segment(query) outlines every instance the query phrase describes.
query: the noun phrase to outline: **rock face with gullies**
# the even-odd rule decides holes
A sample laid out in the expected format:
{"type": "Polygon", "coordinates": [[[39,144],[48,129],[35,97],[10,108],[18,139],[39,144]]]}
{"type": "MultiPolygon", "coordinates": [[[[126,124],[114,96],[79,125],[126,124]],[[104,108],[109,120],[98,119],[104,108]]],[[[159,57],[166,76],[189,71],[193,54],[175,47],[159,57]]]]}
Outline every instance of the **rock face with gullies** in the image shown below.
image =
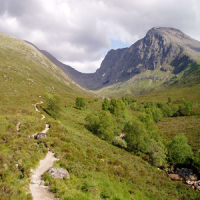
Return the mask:
{"type": "Polygon", "coordinates": [[[179,73],[188,67],[189,64],[195,62],[189,54],[192,55],[200,54],[200,42],[193,39],[176,29],[170,28],[154,28],[149,30],[144,38],[138,41],[129,48],[113,50],[109,51],[102,63],[100,68],[96,71],[95,75],[99,77],[99,83],[93,87],[101,88],[105,86],[111,85],[118,82],[122,82],[129,79],[135,75],[148,70],[154,70],[155,68],[164,66],[166,64],[170,64],[170,66],[174,68],[174,72],[175,74],[179,73]]]}
{"type": "Polygon", "coordinates": [[[154,27],[148,31],[144,38],[139,40],[128,48],[112,50],[109,51],[104,59],[101,64],[100,68],[94,73],[89,74],[81,73],[77,71],[69,66],[66,66],[60,62],[56,60],[53,56],[48,54],[48,52],[43,52],[53,63],[59,67],[76,82],[83,87],[94,90],[96,89],[100,89],[107,86],[121,82],[127,81],[136,75],[142,72],[149,70],[153,70],[159,67],[164,71],[171,71],[175,74],[179,73],[186,69],[190,64],[195,62],[196,57],[200,57],[200,42],[193,39],[178,30],[173,28],[159,27],[154,27]]]}
{"type": "Polygon", "coordinates": [[[69,175],[68,171],[62,168],[58,168],[52,167],[54,168],[50,168],[48,171],[53,178],[56,179],[63,179],[65,176],[66,179],[70,179],[70,175],[69,175]]]}

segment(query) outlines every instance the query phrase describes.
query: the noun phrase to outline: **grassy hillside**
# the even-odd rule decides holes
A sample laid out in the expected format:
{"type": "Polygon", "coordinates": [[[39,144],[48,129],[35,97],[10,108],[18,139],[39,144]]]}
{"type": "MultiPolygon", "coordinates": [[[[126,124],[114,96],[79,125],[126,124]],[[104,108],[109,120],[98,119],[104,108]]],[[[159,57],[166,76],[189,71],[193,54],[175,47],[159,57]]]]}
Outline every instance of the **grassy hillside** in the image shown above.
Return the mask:
{"type": "MultiPolygon", "coordinates": [[[[185,88],[194,86],[198,84],[200,84],[200,61],[197,60],[197,63],[192,64],[186,69],[179,73],[178,74],[174,72],[175,69],[171,66],[166,64],[166,65],[162,67],[163,68],[159,67],[153,70],[148,70],[144,72],[137,74],[129,80],[109,86],[95,92],[98,94],[104,95],[112,97],[120,97],[125,95],[130,96],[136,96],[148,94],[155,93],[175,88],[185,88]],[[162,70],[164,69],[165,71],[162,70]]],[[[180,66],[181,68],[181,63],[180,66]]]]}
{"type": "Polygon", "coordinates": [[[44,56],[33,47],[25,42],[2,33],[0,33],[0,106],[0,181],[0,187],[1,199],[27,199],[24,190],[28,191],[28,182],[24,181],[29,177],[30,168],[35,167],[39,160],[43,157],[46,150],[43,145],[35,146],[35,141],[28,138],[29,135],[42,131],[45,126],[45,122],[41,120],[41,115],[35,111],[34,104],[43,100],[43,96],[45,92],[49,92],[67,99],[69,102],[74,100],[77,94],[85,95],[90,93],[81,88],[68,77],[58,68],[54,65],[44,56]],[[20,132],[17,132],[16,126],[21,120],[20,132]],[[21,167],[16,167],[17,164],[21,167]]]}
{"type": "MultiPolygon", "coordinates": [[[[183,116],[179,117],[164,117],[159,121],[157,125],[162,132],[164,137],[166,141],[170,141],[172,138],[180,133],[184,133],[187,137],[189,139],[189,143],[192,147],[194,151],[200,149],[199,133],[200,127],[200,116],[183,116]]],[[[168,97],[172,97],[172,99],[175,105],[179,105],[180,104],[184,101],[194,102],[196,105],[200,104],[200,84],[197,84],[197,85],[189,87],[179,88],[175,88],[167,90],[163,90],[163,91],[146,95],[134,97],[134,98],[140,102],[167,102],[168,97]]]]}
{"type": "MultiPolygon", "coordinates": [[[[85,118],[89,113],[101,111],[102,100],[96,99],[93,94],[79,87],[60,70],[56,67],[33,47],[22,41],[1,33],[0,38],[0,89],[1,93],[0,104],[0,199],[32,199],[29,191],[30,169],[35,168],[39,162],[47,152],[47,148],[56,153],[56,156],[61,159],[54,165],[67,169],[71,176],[70,180],[53,180],[47,173],[44,175],[45,183],[50,186],[52,192],[62,200],[77,200],[110,199],[114,200],[165,199],[200,199],[200,194],[185,185],[181,182],[174,182],[167,178],[164,171],[160,171],[138,155],[131,154],[123,149],[112,145],[92,134],[87,128],[85,118]],[[55,119],[50,116],[48,110],[44,111],[47,105],[46,91],[51,96],[56,96],[61,99],[59,105],[60,110],[55,119]],[[46,123],[52,125],[45,139],[36,140],[28,137],[35,133],[40,132],[44,129],[46,123]],[[78,95],[86,98],[87,108],[80,110],[75,108],[75,100],[78,95]],[[33,104],[42,101],[45,103],[37,105],[39,109],[46,117],[43,122],[39,113],[35,111],[33,104]],[[16,126],[19,121],[21,122],[19,133],[16,126]]],[[[149,97],[138,97],[142,101],[149,101],[149,97]]],[[[162,99],[161,96],[152,96],[152,98],[162,99]]],[[[129,110],[130,115],[136,113],[129,110]]]]}

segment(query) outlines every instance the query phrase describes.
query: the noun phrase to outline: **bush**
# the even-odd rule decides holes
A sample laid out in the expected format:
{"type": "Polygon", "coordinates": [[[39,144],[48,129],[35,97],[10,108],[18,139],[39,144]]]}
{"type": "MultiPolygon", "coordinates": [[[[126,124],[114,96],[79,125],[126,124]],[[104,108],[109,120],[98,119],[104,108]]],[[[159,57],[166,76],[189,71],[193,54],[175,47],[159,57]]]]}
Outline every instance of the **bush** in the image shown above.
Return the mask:
{"type": "Polygon", "coordinates": [[[148,153],[150,156],[152,160],[152,164],[155,166],[163,166],[166,162],[166,151],[164,145],[160,142],[156,142],[153,138],[152,140],[151,138],[150,143],[148,147],[148,153]]]}
{"type": "Polygon", "coordinates": [[[194,165],[198,170],[200,173],[200,149],[195,153],[194,158],[194,165]]]}
{"type": "Polygon", "coordinates": [[[110,113],[111,113],[116,117],[122,118],[122,119],[126,120],[128,118],[127,109],[124,103],[121,99],[112,99],[110,103],[110,109],[109,107],[110,113]]]}
{"type": "Polygon", "coordinates": [[[127,133],[127,134],[125,138],[126,141],[128,146],[128,149],[132,151],[132,150],[137,151],[146,152],[147,146],[147,142],[146,142],[149,138],[149,136],[145,128],[144,124],[140,121],[137,119],[135,118],[133,119],[127,123],[126,124],[124,128],[124,132],[127,133]]]}
{"type": "Polygon", "coordinates": [[[123,148],[127,148],[127,144],[125,140],[121,139],[119,136],[115,136],[113,140],[113,144],[116,146],[122,147],[123,148]]]}
{"type": "Polygon", "coordinates": [[[51,116],[56,119],[57,118],[59,117],[59,112],[61,109],[60,100],[61,100],[59,96],[54,96],[48,93],[45,93],[44,97],[46,101],[47,106],[46,107],[44,110],[51,116]]]}
{"type": "Polygon", "coordinates": [[[85,98],[81,97],[77,97],[75,101],[76,101],[76,107],[79,109],[85,109],[86,107],[86,102],[85,98]]]}
{"type": "Polygon", "coordinates": [[[168,97],[168,103],[172,103],[172,97],[168,97]]]}
{"type": "Polygon", "coordinates": [[[180,134],[176,136],[175,136],[173,140],[169,143],[168,148],[168,156],[172,164],[187,164],[188,160],[191,158],[193,153],[191,148],[188,144],[188,140],[184,134],[180,134]]]}
{"type": "Polygon", "coordinates": [[[110,106],[110,101],[106,98],[104,98],[104,101],[102,103],[102,110],[109,110],[110,106]]]}
{"type": "Polygon", "coordinates": [[[110,142],[112,142],[114,135],[114,131],[113,133],[114,128],[113,125],[113,121],[112,116],[109,111],[105,111],[103,110],[97,115],[90,113],[85,119],[87,122],[87,126],[90,131],[92,131],[92,133],[98,135],[100,138],[110,142]]]}

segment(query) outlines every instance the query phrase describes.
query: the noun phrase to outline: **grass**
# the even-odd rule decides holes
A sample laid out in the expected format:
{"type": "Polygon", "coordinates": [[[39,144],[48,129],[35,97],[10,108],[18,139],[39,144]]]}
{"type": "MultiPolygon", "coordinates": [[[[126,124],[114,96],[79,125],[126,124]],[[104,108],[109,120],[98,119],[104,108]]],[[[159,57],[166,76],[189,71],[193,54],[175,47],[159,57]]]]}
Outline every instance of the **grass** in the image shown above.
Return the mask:
{"type": "Polygon", "coordinates": [[[169,90],[170,89],[178,89],[187,88],[200,84],[200,63],[197,59],[197,63],[190,64],[185,70],[177,74],[174,74],[173,71],[164,71],[160,70],[160,67],[157,68],[153,70],[148,70],[139,74],[137,74],[128,80],[101,89],[97,91],[98,94],[105,95],[111,97],[117,98],[125,95],[128,96],[138,96],[147,94],[151,94],[159,92],[164,92],[169,90]]]}
{"type": "Polygon", "coordinates": [[[167,140],[165,141],[169,141],[173,138],[180,133],[184,133],[184,135],[188,138],[189,142],[189,143],[194,151],[196,151],[200,149],[200,117],[195,117],[191,116],[193,117],[180,117],[162,118],[160,122],[157,125],[159,129],[163,132],[164,138],[167,140]]]}
{"type": "Polygon", "coordinates": [[[178,100],[183,101],[183,100],[193,102],[200,102],[200,92],[197,91],[200,91],[200,84],[197,84],[197,85],[190,87],[181,88],[177,88],[161,91],[159,92],[146,95],[134,97],[139,101],[148,102],[152,101],[159,102],[167,102],[168,97],[172,97],[174,102],[178,100]]]}
{"type": "MultiPolygon", "coordinates": [[[[185,185],[181,182],[174,182],[167,178],[165,173],[152,166],[146,161],[139,156],[133,155],[124,150],[109,144],[95,136],[85,128],[85,118],[88,113],[95,111],[101,110],[101,106],[102,100],[95,101],[95,95],[77,86],[57,68],[31,46],[22,41],[8,36],[4,34],[0,34],[0,89],[1,93],[0,102],[0,189],[0,198],[8,200],[13,199],[32,199],[29,193],[30,169],[36,167],[40,159],[44,158],[47,152],[46,146],[61,159],[54,165],[68,170],[71,176],[70,180],[54,180],[46,173],[44,177],[46,184],[49,184],[53,193],[62,200],[76,199],[98,199],[110,199],[114,200],[135,199],[196,199],[200,198],[200,194],[185,185]],[[46,91],[53,95],[57,95],[61,97],[61,108],[60,117],[56,120],[47,115],[42,109],[46,106],[43,96],[46,91]],[[50,124],[51,126],[46,139],[35,140],[28,137],[32,134],[42,131],[46,123],[50,124]],[[74,103],[77,96],[81,96],[85,97],[87,102],[91,100],[86,110],[79,110],[74,107],[74,103]],[[44,104],[37,105],[39,109],[46,117],[44,121],[41,120],[41,115],[35,111],[33,104],[44,100],[44,104]],[[19,121],[21,121],[20,131],[17,133],[16,126],[19,121]]],[[[154,98],[157,100],[167,101],[162,93],[146,96],[136,97],[140,101],[149,101],[154,98]]],[[[164,96],[172,96],[173,100],[178,100],[184,92],[178,94],[175,89],[172,93],[164,93],[164,96]]],[[[184,97],[198,101],[199,95],[191,91],[191,97],[185,93],[184,97]]],[[[161,130],[170,124],[166,124],[162,120],[158,125],[161,130]]],[[[165,133],[166,140],[170,140],[174,133],[172,135],[165,133]]],[[[198,122],[198,118],[191,123],[197,126],[198,122]]],[[[197,91],[198,87],[192,87],[193,91],[197,91]]],[[[191,132],[197,134],[196,129],[191,132]]]]}
{"type": "MultiPolygon", "coordinates": [[[[48,139],[44,142],[57,153],[55,155],[61,159],[55,165],[66,169],[70,172],[71,180],[54,180],[46,175],[46,182],[50,183],[52,190],[56,196],[62,199],[123,199],[178,199],[182,198],[193,199],[198,198],[199,194],[187,187],[183,183],[173,182],[167,178],[165,172],[159,171],[141,158],[109,144],[90,133],[85,127],[85,123],[84,119],[87,114],[92,111],[89,108],[85,111],[72,108],[67,108],[61,113],[60,123],[54,120],[50,120],[52,127],[48,133],[48,139]]],[[[100,107],[100,102],[97,102],[95,106],[100,107]]]]}

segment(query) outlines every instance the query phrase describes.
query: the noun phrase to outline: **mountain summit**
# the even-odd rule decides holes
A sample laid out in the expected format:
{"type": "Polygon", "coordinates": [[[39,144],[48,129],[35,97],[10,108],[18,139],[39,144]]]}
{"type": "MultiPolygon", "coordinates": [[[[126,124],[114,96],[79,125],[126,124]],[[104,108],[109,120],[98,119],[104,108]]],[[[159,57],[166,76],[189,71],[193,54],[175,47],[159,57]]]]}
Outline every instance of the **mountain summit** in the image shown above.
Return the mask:
{"type": "Polygon", "coordinates": [[[54,59],[50,58],[49,59],[62,69],[66,73],[75,81],[80,85],[88,89],[94,90],[109,86],[115,84],[122,83],[128,80],[137,75],[145,72],[148,70],[154,70],[158,68],[164,72],[171,72],[174,76],[180,73],[200,59],[200,43],[178,30],[173,28],[159,27],[154,27],[147,32],[146,36],[135,43],[128,48],[114,50],[110,50],[107,54],[105,58],[102,62],[100,67],[95,73],[91,74],[84,74],[76,71],[68,66],[59,63],[59,65],[55,63],[54,59]]]}

